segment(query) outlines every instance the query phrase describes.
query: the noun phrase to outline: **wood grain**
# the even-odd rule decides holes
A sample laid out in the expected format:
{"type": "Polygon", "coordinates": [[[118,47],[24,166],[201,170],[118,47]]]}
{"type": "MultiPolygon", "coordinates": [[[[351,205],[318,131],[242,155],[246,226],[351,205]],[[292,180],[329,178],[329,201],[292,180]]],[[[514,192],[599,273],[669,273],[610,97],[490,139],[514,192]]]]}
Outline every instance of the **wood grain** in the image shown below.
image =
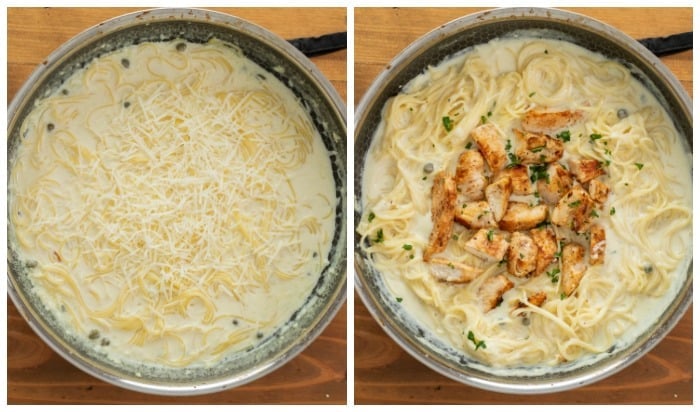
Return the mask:
{"type": "MultiPolygon", "coordinates": [[[[346,305],[342,306],[338,314],[320,336],[298,356],[277,370],[247,385],[214,394],[182,398],[148,395],[122,389],[103,382],[77,369],[54,352],[35,334],[8,298],[7,377],[7,404],[271,404],[347,404],[346,305]]],[[[109,18],[137,10],[120,8],[8,8],[8,102],[12,99],[28,76],[53,50],[78,33],[109,18]]],[[[231,9],[216,9],[237,16],[264,27],[284,38],[305,37],[346,30],[346,8],[287,8],[271,9],[253,8],[231,9]]],[[[347,87],[346,70],[347,51],[343,50],[311,59],[345,100],[347,87]]]]}
{"type": "MultiPolygon", "coordinates": [[[[354,391],[356,404],[639,404],[692,404],[692,307],[663,341],[644,357],[619,373],[584,387],[560,393],[533,396],[509,395],[486,391],[457,383],[433,371],[412,357],[389,338],[372,317],[356,294],[354,305],[354,360],[355,374],[354,391]]],[[[430,30],[459,17],[480,10],[473,8],[355,8],[354,99],[356,105],[374,79],[401,50],[430,30]]],[[[570,9],[610,24],[635,38],[661,36],[692,30],[692,8],[657,9],[645,8],[634,9],[602,8],[598,9],[570,9]]],[[[661,59],[677,77],[692,98],[692,50],[661,59]]]]}

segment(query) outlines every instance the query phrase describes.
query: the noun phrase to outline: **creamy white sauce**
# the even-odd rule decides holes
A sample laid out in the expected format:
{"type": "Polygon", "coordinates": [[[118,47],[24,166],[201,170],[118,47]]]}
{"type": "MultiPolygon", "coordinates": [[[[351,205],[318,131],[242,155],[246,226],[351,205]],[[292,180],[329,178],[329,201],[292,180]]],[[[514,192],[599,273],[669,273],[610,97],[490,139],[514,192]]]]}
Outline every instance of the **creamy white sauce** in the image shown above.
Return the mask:
{"type": "MultiPolygon", "coordinates": [[[[630,295],[629,299],[637,299],[630,314],[633,319],[613,344],[616,351],[627,347],[651,327],[676,296],[684,282],[691,259],[691,227],[686,227],[674,242],[682,248],[676,251],[683,256],[673,273],[670,287],[660,296],[630,295]]],[[[404,87],[402,93],[410,94],[424,89],[436,78],[451,70],[458,70],[464,63],[465,56],[478,55],[486,69],[494,76],[516,70],[519,65],[518,56],[522,51],[524,38],[495,40],[449,58],[414,79],[404,87]]],[[[384,119],[376,131],[364,166],[362,199],[364,215],[373,207],[383,209],[387,201],[385,195],[395,184],[396,162],[383,154],[380,148],[381,140],[386,132],[384,119]]],[[[413,290],[400,270],[387,269],[382,274],[390,295],[400,298],[402,309],[423,326],[450,345],[454,345],[441,323],[443,314],[433,306],[425,303],[413,290]]],[[[588,276],[612,275],[624,263],[632,259],[640,259],[640,265],[647,263],[646,258],[638,253],[634,256],[627,256],[620,252],[620,245],[627,245],[628,240],[619,238],[611,226],[611,219],[628,220],[635,218],[636,210],[616,202],[618,194],[612,189],[601,217],[595,221],[603,226],[607,235],[605,261],[602,266],[588,268],[588,276]],[[611,205],[616,205],[614,218],[608,212],[611,205]]],[[[692,179],[690,154],[679,140],[669,148],[667,153],[658,152],[664,167],[658,172],[677,180],[673,190],[682,204],[691,207],[692,179]]],[[[607,105],[618,108],[621,100],[629,99],[630,115],[635,108],[660,107],[653,95],[634,79],[630,90],[625,90],[624,96],[603,96],[596,104],[605,109],[607,105]]],[[[418,245],[427,245],[432,227],[429,209],[413,217],[410,226],[410,238],[418,245]]],[[[434,163],[436,171],[454,169],[459,148],[453,151],[442,151],[443,158],[436,158],[435,153],[410,153],[423,158],[424,163],[434,163]]],[[[582,54],[594,60],[600,57],[566,42],[544,42],[552,51],[563,49],[582,54]]],[[[510,305],[503,304],[482,316],[496,322],[512,318],[510,305]]],[[[450,132],[457,146],[463,145],[470,127],[459,124],[450,132]]],[[[513,322],[511,337],[523,339],[529,335],[528,326],[513,322]]],[[[429,200],[434,172],[417,185],[429,200]]],[[[507,131],[518,124],[518,119],[499,124],[499,118],[493,118],[501,129],[507,131]]],[[[510,374],[512,369],[483,367],[491,373],[510,374]]],[[[572,126],[571,135],[592,133],[581,126],[572,126]]],[[[575,365],[598,360],[600,355],[588,354],[575,365]]],[[[550,281],[546,276],[530,281],[545,284],[550,281]]],[[[538,374],[543,371],[534,364],[528,373],[538,374]]],[[[518,287],[504,294],[504,301],[508,301],[518,287]]],[[[602,335],[596,334],[591,343],[601,343],[602,335]]],[[[415,265],[421,265],[420,254],[416,252],[415,265]]],[[[634,190],[635,181],[630,181],[630,190],[634,190]]],[[[565,164],[569,154],[559,162],[565,164]]],[[[642,236],[658,236],[652,232],[642,236]]],[[[431,110],[420,107],[416,111],[431,110]]],[[[575,65],[574,60],[566,63],[575,65]]]]}
{"type": "Polygon", "coordinates": [[[206,45],[175,41],[129,46],[95,60],[84,69],[72,75],[54,94],[38,104],[23,126],[24,139],[13,164],[9,193],[13,220],[22,221],[33,214],[27,207],[55,208],[56,223],[35,221],[31,230],[16,226],[11,239],[24,259],[37,265],[31,272],[35,292],[44,304],[58,316],[70,333],[119,361],[183,366],[210,365],[227,354],[247,348],[268,337],[302,307],[327,263],[334,229],[335,187],[328,151],[298,99],[280,81],[235,50],[214,40],[206,45]],[[124,245],[100,244],[105,261],[98,263],[79,258],[89,247],[82,241],[106,230],[85,224],[85,209],[93,207],[115,239],[137,239],[144,255],[161,256],[166,260],[146,262],[155,278],[132,279],[110,260],[119,257],[109,254],[124,245]],[[142,319],[143,327],[120,327],[118,319],[87,315],[79,299],[89,307],[102,309],[126,295],[120,318],[142,319]],[[159,301],[187,293],[188,284],[209,294],[214,311],[195,294],[179,312],[159,301]],[[133,199],[131,217],[122,223],[108,220],[113,208],[104,202],[118,202],[120,193],[133,199]],[[81,298],[63,281],[52,281],[45,268],[56,265],[74,280],[81,298]],[[121,236],[143,217],[162,228],[121,236]],[[228,277],[235,287],[229,291],[225,283],[201,284],[207,279],[190,279],[195,274],[228,277]],[[118,137],[134,134],[133,154],[126,162],[118,137]],[[56,187],[41,190],[42,197],[17,206],[18,198],[33,197],[35,184],[50,182],[56,187]],[[226,119],[237,109],[254,103],[264,107],[239,118],[226,119]],[[40,135],[45,143],[62,134],[74,136],[69,145],[37,144],[40,135]],[[79,162],[80,179],[59,163],[66,157],[79,162]],[[226,110],[227,98],[241,93],[250,95],[226,110]],[[157,192],[121,193],[121,186],[134,189],[153,187],[157,192]],[[102,275],[99,282],[86,281],[107,266],[116,273],[102,275]],[[230,347],[219,348],[236,331],[245,331],[230,347]],[[168,257],[168,250],[154,250],[162,245],[176,247],[180,255],[168,257]],[[63,239],[61,232],[42,235],[58,228],[71,229],[70,238],[63,239]],[[154,306],[167,312],[159,320],[152,316],[154,306]],[[144,329],[151,330],[145,341],[133,342],[144,329]],[[75,213],[83,213],[74,226],[65,222],[75,213]],[[169,281],[182,282],[184,290],[169,289],[169,281]],[[168,182],[166,187],[148,185],[150,179],[168,182]],[[137,292],[139,282],[146,282],[147,296],[137,292]],[[151,93],[134,94],[150,81],[151,93]],[[255,156],[280,156],[278,164],[255,156]],[[307,153],[299,164],[290,165],[301,152],[307,153]],[[267,222],[264,213],[273,213],[277,220],[267,222]],[[160,110],[166,103],[175,108],[171,112],[160,110]],[[234,273],[239,266],[244,271],[254,270],[258,273],[234,273]],[[254,188],[239,184],[249,181],[258,186],[254,188]],[[259,169],[273,164],[279,170],[259,169]],[[205,150],[197,145],[204,141],[209,145],[205,150]],[[83,151],[71,157],[76,147],[83,151]],[[138,119],[128,113],[142,113],[138,119]],[[169,156],[180,160],[168,163],[169,156]],[[188,169],[178,163],[186,160],[188,169]]]}

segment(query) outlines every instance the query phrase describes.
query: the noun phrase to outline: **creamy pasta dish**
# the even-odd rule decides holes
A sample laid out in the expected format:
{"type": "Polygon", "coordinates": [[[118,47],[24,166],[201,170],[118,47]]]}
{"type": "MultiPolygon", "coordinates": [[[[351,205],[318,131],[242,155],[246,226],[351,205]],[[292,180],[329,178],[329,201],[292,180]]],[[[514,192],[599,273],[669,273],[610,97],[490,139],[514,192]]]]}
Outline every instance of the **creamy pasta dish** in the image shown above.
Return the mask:
{"type": "Polygon", "coordinates": [[[334,182],[328,151],[304,108],[291,90],[232,46],[213,40],[203,44],[175,40],[134,44],[97,58],[69,77],[53,94],[37,102],[21,127],[22,142],[11,162],[8,192],[9,239],[28,268],[34,292],[70,333],[116,359],[176,367],[214,364],[226,355],[252,347],[293,317],[310,294],[328,260],[333,235],[336,203],[334,182]]]}
{"type": "Polygon", "coordinates": [[[400,305],[438,337],[489,366],[556,365],[608,350],[639,335],[656,320],[681,286],[691,259],[692,215],[690,154],[684,150],[680,135],[656,98],[621,64],[568,42],[530,37],[497,39],[452,56],[420,74],[387,102],[366,159],[362,195],[362,218],[356,229],[361,236],[361,246],[400,305]]]}

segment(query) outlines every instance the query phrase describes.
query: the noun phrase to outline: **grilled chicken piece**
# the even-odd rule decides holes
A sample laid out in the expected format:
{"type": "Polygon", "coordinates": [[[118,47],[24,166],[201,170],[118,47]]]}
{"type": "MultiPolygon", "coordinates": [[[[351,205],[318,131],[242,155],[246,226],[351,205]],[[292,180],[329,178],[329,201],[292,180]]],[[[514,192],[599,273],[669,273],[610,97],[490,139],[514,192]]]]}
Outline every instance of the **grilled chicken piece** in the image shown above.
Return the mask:
{"type": "Polygon", "coordinates": [[[456,201],[456,189],[454,179],[447,172],[442,171],[435,176],[433,185],[431,191],[432,202],[431,215],[433,225],[428,244],[425,250],[423,256],[424,261],[428,261],[436,253],[443,252],[446,248],[451,234],[454,217],[456,201]]]}
{"type": "Polygon", "coordinates": [[[590,229],[590,240],[589,263],[591,265],[596,265],[604,263],[605,252],[606,244],[606,236],[604,228],[597,224],[593,224],[590,229]]]}
{"type": "Polygon", "coordinates": [[[503,300],[503,295],[514,286],[513,282],[508,279],[504,274],[500,274],[487,278],[479,288],[478,292],[484,311],[485,312],[489,311],[498,306],[503,300]]]}
{"type": "Polygon", "coordinates": [[[466,250],[476,256],[484,260],[497,262],[502,260],[508,248],[508,242],[503,234],[497,230],[491,229],[480,229],[471,239],[466,242],[465,247],[466,250]]]}
{"type": "Polygon", "coordinates": [[[563,248],[562,253],[561,276],[561,285],[564,293],[569,296],[575,291],[586,271],[587,267],[584,261],[585,250],[584,247],[576,243],[568,243],[563,248]]]}
{"type": "Polygon", "coordinates": [[[462,153],[459,157],[455,175],[455,181],[458,193],[459,201],[464,202],[484,199],[484,190],[488,182],[485,173],[484,159],[480,152],[473,150],[469,150],[462,153]]]}
{"type": "Polygon", "coordinates": [[[528,172],[527,166],[523,165],[517,165],[502,170],[496,177],[496,181],[502,177],[507,176],[511,178],[512,193],[519,195],[528,195],[533,193],[533,189],[528,172]]]}
{"type": "Polygon", "coordinates": [[[508,207],[509,199],[512,192],[512,186],[510,177],[506,176],[502,176],[486,187],[485,192],[486,199],[492,211],[496,221],[500,221],[503,217],[508,207]]]}
{"type": "Polygon", "coordinates": [[[591,213],[595,205],[588,192],[584,190],[580,184],[576,183],[566,195],[562,197],[554,208],[551,217],[551,222],[561,227],[567,227],[573,230],[577,233],[583,233],[590,227],[591,219],[591,213]]]}
{"type": "Polygon", "coordinates": [[[533,206],[529,206],[528,204],[517,202],[510,202],[507,211],[499,223],[500,229],[511,232],[521,230],[528,230],[535,227],[547,218],[547,206],[543,204],[533,206]]]}
{"type": "Polygon", "coordinates": [[[607,185],[601,182],[597,179],[591,179],[588,184],[588,191],[592,199],[597,203],[603,205],[607,200],[610,189],[607,185]]]}
{"type": "Polygon", "coordinates": [[[490,169],[494,174],[502,169],[506,164],[507,160],[507,156],[505,148],[504,139],[499,130],[493,123],[487,123],[477,127],[471,131],[470,136],[476,143],[479,149],[490,169]]]}
{"type": "Polygon", "coordinates": [[[513,131],[520,142],[520,146],[516,151],[516,155],[522,164],[534,164],[549,163],[557,161],[562,157],[564,150],[564,145],[560,140],[552,138],[546,135],[524,132],[517,129],[513,131]]]}
{"type": "Polygon", "coordinates": [[[533,305],[539,307],[541,307],[545,301],[547,296],[545,292],[541,291],[528,296],[528,302],[533,305]]]}
{"type": "MultiPolygon", "coordinates": [[[[541,307],[545,301],[547,296],[544,291],[541,291],[528,296],[527,301],[532,305],[537,307],[541,307]]],[[[515,309],[527,307],[527,305],[521,301],[519,301],[515,309]]],[[[524,312],[519,315],[524,316],[527,314],[524,312]]]]}
{"type": "Polygon", "coordinates": [[[532,238],[526,234],[521,232],[514,232],[511,237],[510,244],[508,250],[508,272],[512,275],[518,277],[527,277],[533,273],[537,266],[537,262],[538,248],[532,238]]]}
{"type": "Polygon", "coordinates": [[[537,183],[537,189],[540,196],[546,203],[553,205],[557,203],[560,199],[563,196],[570,190],[573,183],[573,179],[567,170],[558,163],[552,163],[547,168],[547,178],[538,180],[537,183]]]}
{"type": "Polygon", "coordinates": [[[533,133],[548,133],[550,134],[562,129],[570,126],[583,118],[583,113],[579,111],[566,110],[559,112],[547,112],[536,110],[531,110],[526,113],[522,120],[523,129],[533,133]]]}
{"type": "Polygon", "coordinates": [[[570,171],[573,173],[580,183],[585,183],[606,173],[601,162],[595,159],[579,159],[581,160],[570,159],[568,163],[570,171]]]}
{"type": "Polygon", "coordinates": [[[428,262],[430,274],[440,281],[452,283],[466,283],[471,281],[482,273],[483,269],[473,267],[457,262],[453,262],[447,259],[441,258],[433,258],[428,262]]]}
{"type": "Polygon", "coordinates": [[[457,205],[454,216],[454,220],[468,228],[472,229],[489,228],[495,228],[498,226],[488,202],[486,201],[476,201],[457,205]]]}
{"type": "Polygon", "coordinates": [[[570,111],[548,112],[536,110],[532,110],[526,113],[522,121],[522,128],[528,132],[539,133],[548,133],[550,134],[554,132],[570,126],[581,119],[583,117],[583,113],[579,111],[570,111]]]}
{"type": "Polygon", "coordinates": [[[557,240],[554,231],[551,227],[541,227],[530,230],[530,235],[538,249],[536,267],[534,275],[538,275],[544,272],[555,260],[555,256],[558,250],[557,240]]]}

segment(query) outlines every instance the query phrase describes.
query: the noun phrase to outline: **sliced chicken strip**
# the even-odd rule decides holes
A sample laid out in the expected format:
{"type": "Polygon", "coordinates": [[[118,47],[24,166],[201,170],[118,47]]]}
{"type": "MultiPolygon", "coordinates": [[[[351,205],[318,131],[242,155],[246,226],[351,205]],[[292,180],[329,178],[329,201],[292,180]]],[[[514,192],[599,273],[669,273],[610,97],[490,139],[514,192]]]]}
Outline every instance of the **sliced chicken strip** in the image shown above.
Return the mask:
{"type": "Polygon", "coordinates": [[[423,254],[424,261],[428,261],[435,254],[445,250],[450,239],[454,217],[456,201],[456,189],[454,179],[447,172],[441,171],[435,177],[431,192],[432,203],[431,208],[431,216],[433,225],[428,244],[423,254]]]}

